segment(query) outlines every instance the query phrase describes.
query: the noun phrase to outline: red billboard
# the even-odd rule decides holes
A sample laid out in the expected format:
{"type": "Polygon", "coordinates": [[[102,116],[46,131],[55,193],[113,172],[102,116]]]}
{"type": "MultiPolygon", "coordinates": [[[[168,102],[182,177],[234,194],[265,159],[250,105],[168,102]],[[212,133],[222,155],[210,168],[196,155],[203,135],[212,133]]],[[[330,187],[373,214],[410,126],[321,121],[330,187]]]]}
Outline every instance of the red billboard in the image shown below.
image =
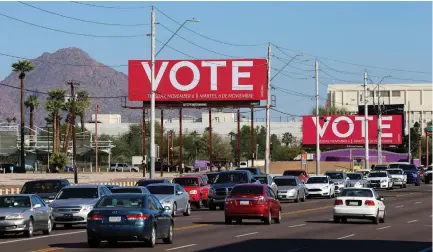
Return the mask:
{"type": "MultiPolygon", "coordinates": [[[[156,102],[197,101],[258,101],[267,99],[267,59],[234,59],[220,60],[156,60],[155,66],[156,102]]],[[[150,101],[150,96],[151,86],[150,82],[151,76],[151,61],[147,60],[129,60],[128,65],[128,99],[131,101],[150,101]]]]}
{"type": "MultiPolygon", "coordinates": [[[[320,144],[325,145],[365,145],[365,135],[364,116],[356,115],[351,116],[323,116],[319,121],[319,134],[320,144]]],[[[402,115],[382,115],[382,144],[387,145],[398,145],[402,144],[403,131],[402,126],[402,115]]],[[[316,116],[304,116],[302,124],[303,140],[303,145],[311,145],[316,144],[316,116]]],[[[376,115],[370,115],[368,118],[368,129],[369,144],[377,144],[377,136],[378,128],[376,115]]]]}

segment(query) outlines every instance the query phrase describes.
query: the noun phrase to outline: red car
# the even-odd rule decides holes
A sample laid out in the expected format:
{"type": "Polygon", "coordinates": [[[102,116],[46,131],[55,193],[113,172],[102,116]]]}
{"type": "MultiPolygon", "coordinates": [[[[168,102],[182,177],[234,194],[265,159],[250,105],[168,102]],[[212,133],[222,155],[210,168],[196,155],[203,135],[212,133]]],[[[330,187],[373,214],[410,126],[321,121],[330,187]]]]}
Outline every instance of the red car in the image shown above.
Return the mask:
{"type": "Polygon", "coordinates": [[[201,209],[203,205],[207,206],[208,196],[210,185],[205,183],[202,178],[201,176],[181,176],[183,177],[178,177],[173,179],[172,183],[177,184],[178,184],[184,188],[188,193],[190,198],[190,202],[195,205],[197,209],[201,209]]]}
{"type": "Polygon", "coordinates": [[[256,219],[263,220],[269,226],[272,222],[273,219],[275,223],[281,223],[281,206],[274,192],[269,186],[260,184],[239,184],[234,186],[229,195],[225,201],[225,223],[230,225],[234,219],[239,224],[241,224],[243,219],[256,219]]]}
{"type": "Polygon", "coordinates": [[[286,170],[285,172],[284,170],[283,176],[295,176],[304,183],[308,180],[309,176],[307,172],[303,170],[286,170]]]}

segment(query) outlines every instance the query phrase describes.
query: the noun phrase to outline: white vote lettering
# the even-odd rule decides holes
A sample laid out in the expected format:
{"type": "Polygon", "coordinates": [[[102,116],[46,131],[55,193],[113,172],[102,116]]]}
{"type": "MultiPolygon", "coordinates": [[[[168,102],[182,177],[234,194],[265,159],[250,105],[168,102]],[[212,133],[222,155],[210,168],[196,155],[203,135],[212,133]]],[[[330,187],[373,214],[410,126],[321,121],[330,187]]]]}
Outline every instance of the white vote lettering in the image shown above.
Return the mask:
{"type": "MultiPolygon", "coordinates": [[[[333,119],[330,115],[323,119],[326,120],[322,127],[319,122],[318,128],[319,126],[319,136],[322,138],[327,130],[329,124],[331,124],[331,128],[333,135],[339,138],[347,138],[351,136],[355,130],[355,127],[359,127],[360,124],[362,137],[366,138],[365,137],[365,116],[353,116],[354,120],[347,116],[340,116],[333,119]],[[338,126],[338,125],[342,123],[348,125],[348,129],[347,132],[340,132],[338,126]],[[361,123],[357,123],[355,122],[361,121],[361,123]]],[[[392,138],[392,133],[382,134],[383,137],[388,138],[392,138]]],[[[391,124],[382,124],[382,128],[386,128],[387,129],[391,128],[391,124]]],[[[382,121],[383,120],[392,121],[392,117],[390,116],[388,117],[383,117],[382,121]]],[[[311,117],[316,128],[317,126],[316,117],[311,117]]],[[[367,120],[369,121],[373,120],[373,116],[368,116],[367,120]]]]}
{"type": "Polygon", "coordinates": [[[336,136],[342,138],[346,138],[350,136],[353,133],[354,129],[354,125],[351,119],[345,116],[342,116],[335,119],[332,125],[332,130],[336,136]],[[346,133],[342,133],[338,130],[337,126],[340,121],[342,121],[346,122],[349,126],[349,128],[347,132],[346,133]]]}
{"type": "Polygon", "coordinates": [[[392,121],[392,116],[382,116],[382,122],[381,126],[382,130],[382,138],[392,138],[393,136],[393,134],[391,133],[383,133],[383,129],[390,129],[391,127],[391,125],[389,124],[384,124],[383,121],[392,121]]]}
{"type": "Polygon", "coordinates": [[[220,66],[226,66],[226,61],[205,61],[201,63],[203,67],[210,67],[211,73],[210,75],[211,79],[211,90],[218,90],[217,68],[220,66]]]}

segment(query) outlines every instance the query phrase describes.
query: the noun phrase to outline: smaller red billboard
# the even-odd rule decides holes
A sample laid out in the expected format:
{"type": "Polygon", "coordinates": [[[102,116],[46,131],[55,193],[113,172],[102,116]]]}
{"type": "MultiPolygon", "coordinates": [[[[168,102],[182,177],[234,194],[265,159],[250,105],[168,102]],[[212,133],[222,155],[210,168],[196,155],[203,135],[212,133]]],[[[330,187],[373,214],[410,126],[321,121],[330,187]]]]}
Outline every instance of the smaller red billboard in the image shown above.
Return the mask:
{"type": "MultiPolygon", "coordinates": [[[[319,143],[323,145],[365,145],[365,117],[360,115],[352,115],[350,116],[322,116],[319,120],[319,143]]],[[[398,145],[402,144],[403,131],[402,126],[402,115],[384,115],[382,118],[382,144],[387,145],[398,145]]],[[[304,116],[302,128],[303,134],[303,145],[311,145],[316,144],[316,116],[304,116]]],[[[378,116],[373,115],[368,117],[368,132],[369,144],[377,144],[377,138],[378,126],[377,122],[378,116]]]]}
{"type": "MultiPolygon", "coordinates": [[[[183,101],[255,101],[266,100],[267,94],[267,59],[220,59],[218,60],[157,60],[155,63],[155,73],[156,101],[174,102],[183,101]]],[[[128,99],[131,101],[150,101],[151,86],[150,82],[151,76],[151,62],[148,60],[130,60],[128,63],[128,99]]]]}

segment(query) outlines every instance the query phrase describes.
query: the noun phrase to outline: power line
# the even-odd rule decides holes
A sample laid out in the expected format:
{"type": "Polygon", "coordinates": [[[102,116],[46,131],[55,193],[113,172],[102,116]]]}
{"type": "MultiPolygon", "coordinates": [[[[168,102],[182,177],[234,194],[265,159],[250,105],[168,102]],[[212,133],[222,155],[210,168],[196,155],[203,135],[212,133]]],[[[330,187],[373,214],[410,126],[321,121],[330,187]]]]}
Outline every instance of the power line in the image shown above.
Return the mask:
{"type": "MultiPolygon", "coordinates": [[[[227,45],[231,46],[242,47],[254,47],[259,46],[268,45],[268,43],[250,44],[236,44],[219,40],[207,36],[199,33],[187,27],[182,28],[185,29],[199,36],[208,40],[213,41],[218,43],[227,45]]],[[[181,23],[175,20],[165,13],[159,9],[155,7],[156,10],[164,16],[171,20],[172,21],[180,25],[181,25],[181,23]]]]}
{"type": "Polygon", "coordinates": [[[44,12],[54,15],[69,19],[83,22],[88,23],[96,24],[100,25],[115,26],[147,26],[151,24],[123,24],[109,23],[94,21],[86,20],[68,16],[46,10],[29,4],[24,2],[19,1],[17,2],[27,6],[44,12]]]}
{"type": "Polygon", "coordinates": [[[149,8],[152,6],[137,6],[123,7],[109,6],[105,6],[92,4],[79,2],[75,1],[71,1],[71,3],[80,4],[80,5],[84,5],[92,7],[102,8],[117,9],[142,9],[149,8]]]}
{"type": "Polygon", "coordinates": [[[72,32],[56,29],[44,26],[39,25],[22,20],[0,13],[0,15],[13,20],[33,26],[48,30],[54,31],[67,34],[74,35],[90,37],[109,38],[126,38],[139,37],[143,37],[147,35],[145,34],[131,35],[99,35],[85,34],[72,32]]]}

